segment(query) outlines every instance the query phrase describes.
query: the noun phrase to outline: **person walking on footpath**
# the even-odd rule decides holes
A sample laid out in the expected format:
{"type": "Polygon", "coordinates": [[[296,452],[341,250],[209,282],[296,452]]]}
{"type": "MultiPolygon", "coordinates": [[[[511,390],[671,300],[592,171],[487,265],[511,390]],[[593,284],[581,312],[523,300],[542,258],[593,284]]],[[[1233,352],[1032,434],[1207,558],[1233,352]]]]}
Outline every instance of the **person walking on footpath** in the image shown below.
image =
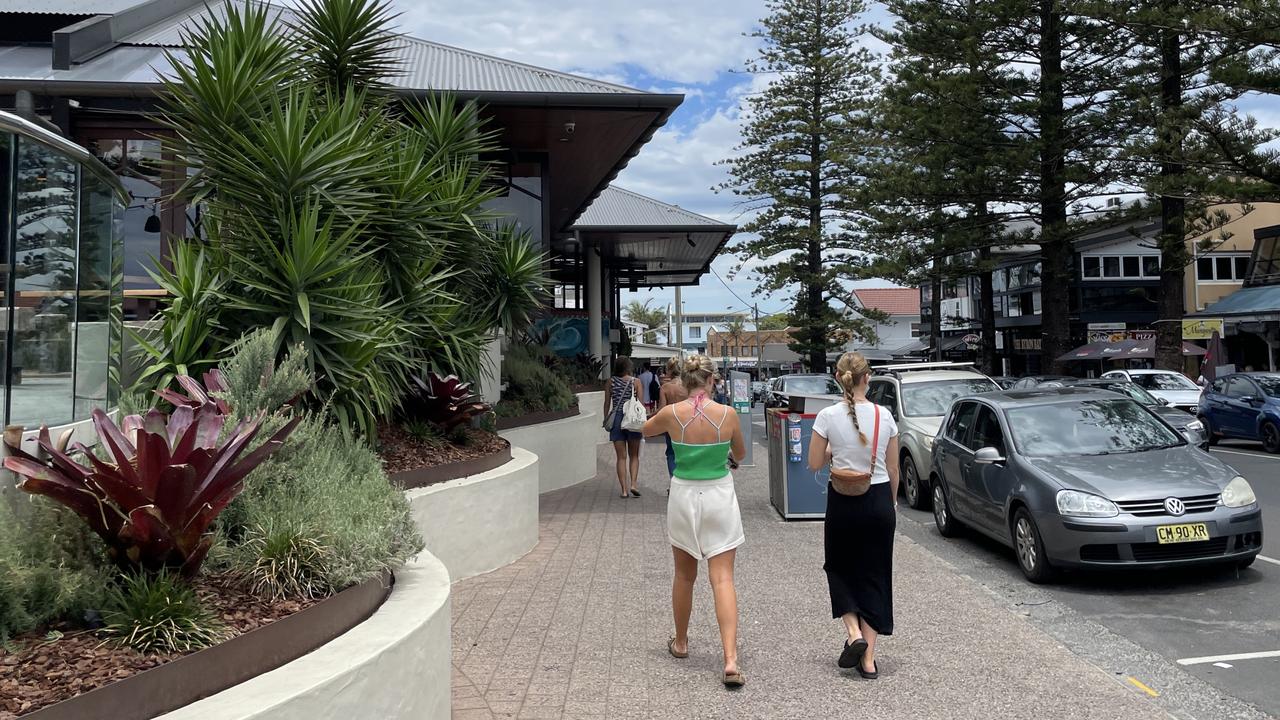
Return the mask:
{"type": "Polygon", "coordinates": [[[654,404],[657,398],[653,391],[656,386],[656,377],[649,363],[647,362],[642,365],[642,370],[638,376],[643,390],[642,397],[642,401],[647,411],[651,414],[654,410],[654,404]]]}
{"type": "MultiPolygon", "coordinates": [[[[681,377],[681,360],[674,357],[668,360],[665,370],[666,379],[660,389],[657,404],[658,411],[669,405],[673,405],[690,397],[681,377]]],[[[675,456],[670,434],[664,434],[666,450],[666,459],[669,478],[675,474],[675,456]]]]}
{"type": "Polygon", "coordinates": [[[836,378],[843,390],[844,400],[819,412],[815,420],[807,465],[816,472],[829,464],[831,468],[824,525],[824,569],[827,574],[833,617],[843,619],[847,636],[837,664],[842,669],[855,668],[864,679],[878,678],[877,654],[879,637],[893,634],[892,589],[892,559],[899,479],[897,463],[887,461],[898,456],[897,425],[889,411],[865,399],[871,370],[866,358],[858,352],[845,353],[838,361],[836,378]]]}
{"type": "Polygon", "coordinates": [[[642,386],[640,380],[633,375],[633,367],[630,358],[620,355],[614,362],[613,374],[605,386],[603,415],[616,456],[616,472],[622,498],[639,497],[638,481],[642,436],[640,432],[622,429],[623,406],[630,397],[642,397],[642,386]]]}
{"type": "Polygon", "coordinates": [[[668,643],[669,654],[680,659],[689,657],[688,629],[699,560],[706,560],[723,650],[724,664],[722,681],[726,688],[735,689],[746,684],[737,659],[737,601],[733,575],[736,549],[746,540],[729,463],[745,457],[746,447],[736,411],[709,398],[716,367],[706,355],[695,355],[684,361],[682,380],[689,397],[664,407],[644,425],[645,436],[670,435],[676,460],[667,507],[668,539],[673,548],[674,568],[672,599],[675,633],[668,643]]]}

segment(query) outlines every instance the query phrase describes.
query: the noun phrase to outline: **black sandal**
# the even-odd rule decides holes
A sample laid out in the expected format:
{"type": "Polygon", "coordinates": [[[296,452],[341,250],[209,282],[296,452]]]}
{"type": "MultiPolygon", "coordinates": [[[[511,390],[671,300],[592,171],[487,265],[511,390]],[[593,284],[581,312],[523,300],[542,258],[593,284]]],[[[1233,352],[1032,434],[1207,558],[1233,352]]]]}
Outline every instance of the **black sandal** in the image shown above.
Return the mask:
{"type": "Polygon", "coordinates": [[[862,678],[870,680],[874,680],[878,678],[878,664],[873,662],[873,671],[866,671],[859,662],[857,669],[862,678]]]}
{"type": "Polygon", "coordinates": [[[641,497],[641,493],[637,490],[633,488],[633,489],[630,490],[630,495],[637,498],[641,497]]]}
{"type": "Polygon", "coordinates": [[[838,660],[838,666],[843,669],[851,669],[855,667],[860,667],[861,660],[868,647],[867,641],[861,637],[851,642],[846,640],[842,651],[838,660]]]}

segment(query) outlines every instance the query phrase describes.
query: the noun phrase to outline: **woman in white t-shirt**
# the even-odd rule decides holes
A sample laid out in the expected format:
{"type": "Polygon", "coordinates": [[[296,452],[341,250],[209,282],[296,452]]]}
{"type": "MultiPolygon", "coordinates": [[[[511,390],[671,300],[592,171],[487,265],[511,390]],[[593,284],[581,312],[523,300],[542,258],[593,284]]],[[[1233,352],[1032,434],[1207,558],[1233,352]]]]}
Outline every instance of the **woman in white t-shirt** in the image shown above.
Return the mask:
{"type": "Polygon", "coordinates": [[[844,354],[838,362],[836,377],[844,392],[844,401],[818,412],[810,446],[809,467],[816,471],[830,464],[832,480],[828,487],[824,528],[825,570],[827,574],[834,618],[842,618],[848,635],[838,661],[839,668],[855,668],[863,678],[877,679],[876,651],[878,636],[892,634],[892,557],[899,478],[897,462],[886,462],[898,456],[897,426],[890,412],[865,399],[871,370],[866,358],[857,352],[844,354]]]}

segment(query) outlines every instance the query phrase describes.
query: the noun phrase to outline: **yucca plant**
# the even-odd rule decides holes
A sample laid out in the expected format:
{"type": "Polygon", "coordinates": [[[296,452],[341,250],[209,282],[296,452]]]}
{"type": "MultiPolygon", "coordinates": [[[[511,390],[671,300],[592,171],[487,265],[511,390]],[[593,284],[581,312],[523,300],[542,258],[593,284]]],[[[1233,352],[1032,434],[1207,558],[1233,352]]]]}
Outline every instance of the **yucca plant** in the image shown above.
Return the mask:
{"type": "Polygon", "coordinates": [[[167,294],[167,303],[150,326],[154,332],[129,331],[147,362],[137,382],[140,387],[168,387],[178,375],[194,375],[216,364],[214,352],[219,327],[217,294],[222,284],[221,274],[202,247],[196,244],[176,243],[171,246],[172,270],[161,266],[147,272],[167,294]]]}
{"type": "Polygon", "coordinates": [[[107,593],[107,603],[103,613],[106,632],[122,644],[143,653],[164,654],[187,652],[215,645],[224,639],[225,631],[220,621],[201,602],[192,587],[173,573],[161,572],[156,574],[125,573],[107,593]]]}
{"type": "Polygon", "coordinates": [[[48,497],[72,509],[106,542],[109,558],[127,570],[141,569],[152,573],[172,568],[186,578],[196,575],[213,541],[210,527],[217,516],[243,489],[243,478],[279,448],[300,420],[292,419],[270,438],[246,454],[257,435],[263,415],[239,422],[223,439],[227,408],[208,396],[193,378],[182,376],[179,381],[189,394],[166,393],[175,408],[170,415],[154,408],[143,415],[126,416],[118,427],[100,408],[93,411],[93,422],[107,459],[102,459],[78,442],[75,447],[88,464],[82,464],[65,452],[65,441],[54,444],[47,427],[40,428],[38,442],[45,460],[27,453],[8,433],[4,439],[10,453],[3,465],[20,476],[18,489],[48,497]]]}

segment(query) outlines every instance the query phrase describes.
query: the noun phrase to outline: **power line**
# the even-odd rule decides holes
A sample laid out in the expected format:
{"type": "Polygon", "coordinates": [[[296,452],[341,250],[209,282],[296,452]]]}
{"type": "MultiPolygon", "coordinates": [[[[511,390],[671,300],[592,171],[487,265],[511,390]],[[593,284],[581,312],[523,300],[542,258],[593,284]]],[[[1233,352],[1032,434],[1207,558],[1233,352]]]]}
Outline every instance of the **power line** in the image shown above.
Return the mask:
{"type": "MultiPolygon", "coordinates": [[[[756,304],[747,302],[740,297],[733,289],[718,273],[713,267],[709,267],[709,270],[730,293],[733,297],[745,306],[739,309],[744,311],[756,309],[756,304]]],[[[766,316],[774,315],[783,311],[777,311],[760,313],[766,316]]]]}

